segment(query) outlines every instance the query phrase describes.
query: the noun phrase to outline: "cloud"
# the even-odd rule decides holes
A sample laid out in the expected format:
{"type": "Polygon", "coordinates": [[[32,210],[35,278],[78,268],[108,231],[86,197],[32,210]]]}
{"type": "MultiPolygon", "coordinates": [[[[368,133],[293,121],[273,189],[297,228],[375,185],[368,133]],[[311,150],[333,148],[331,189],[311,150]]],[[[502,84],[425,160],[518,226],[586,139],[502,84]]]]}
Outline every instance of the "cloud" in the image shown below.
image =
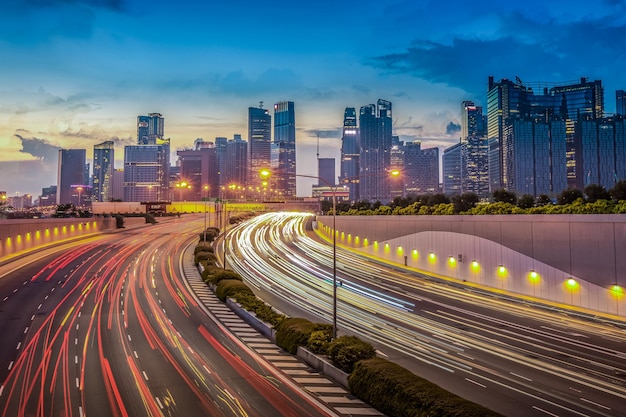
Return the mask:
{"type": "MultiPolygon", "coordinates": [[[[455,35],[450,42],[439,42],[426,38],[416,39],[409,44],[404,52],[382,55],[364,59],[363,63],[388,73],[405,73],[431,82],[459,88],[476,97],[485,97],[488,75],[494,75],[498,78],[509,78],[519,74],[523,80],[560,82],[588,76],[594,79],[613,76],[614,69],[626,66],[626,54],[615,54],[615,40],[626,38],[626,25],[616,23],[615,19],[605,18],[571,21],[563,23],[553,20],[542,22],[534,21],[518,13],[499,16],[496,33],[489,36],[455,35]],[[603,62],[610,65],[597,65],[603,62]],[[500,74],[493,74],[496,69],[500,74]]],[[[622,79],[626,85],[626,76],[621,75],[622,79]]]]}
{"type": "Polygon", "coordinates": [[[311,137],[315,137],[315,138],[319,136],[320,139],[340,139],[343,134],[343,130],[340,128],[330,129],[313,129],[303,130],[306,136],[311,137]]]}
{"type": "Polygon", "coordinates": [[[451,135],[460,132],[461,128],[461,126],[451,121],[450,121],[446,128],[446,134],[451,135]]]}
{"type": "Polygon", "coordinates": [[[58,151],[61,147],[51,144],[48,140],[34,137],[27,138],[19,134],[14,135],[21,140],[22,146],[21,152],[31,155],[38,159],[50,164],[56,165],[58,158],[58,151]]]}

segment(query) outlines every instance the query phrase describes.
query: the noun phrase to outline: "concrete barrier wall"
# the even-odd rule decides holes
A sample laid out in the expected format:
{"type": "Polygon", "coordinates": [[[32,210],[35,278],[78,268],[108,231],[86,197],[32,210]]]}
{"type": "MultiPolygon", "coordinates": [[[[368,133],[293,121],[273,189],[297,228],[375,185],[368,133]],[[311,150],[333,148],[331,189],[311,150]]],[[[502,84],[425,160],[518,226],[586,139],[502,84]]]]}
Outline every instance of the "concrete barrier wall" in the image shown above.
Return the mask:
{"type": "MultiPolygon", "coordinates": [[[[84,236],[116,227],[116,222],[114,218],[103,218],[99,217],[80,219],[73,218],[61,219],[48,219],[0,220],[0,260],[23,251],[73,238],[84,236]]],[[[144,218],[140,219],[145,222],[144,218]]]]}
{"type": "MultiPolygon", "coordinates": [[[[626,315],[626,298],[623,291],[626,286],[626,215],[499,215],[495,216],[337,216],[337,243],[370,255],[433,274],[552,301],[622,316],[626,315]]],[[[322,231],[332,237],[332,216],[318,216],[322,231]]]]}

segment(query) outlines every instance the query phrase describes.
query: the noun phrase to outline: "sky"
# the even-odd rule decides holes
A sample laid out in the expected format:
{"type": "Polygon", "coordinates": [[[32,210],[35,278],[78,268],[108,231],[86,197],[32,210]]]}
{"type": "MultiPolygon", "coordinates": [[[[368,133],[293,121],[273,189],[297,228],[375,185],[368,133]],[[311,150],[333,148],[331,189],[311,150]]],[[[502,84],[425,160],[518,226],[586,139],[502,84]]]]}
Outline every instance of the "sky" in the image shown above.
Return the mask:
{"type": "MultiPolygon", "coordinates": [[[[319,0],[312,2],[267,0],[263,1],[59,0],[2,0],[0,7],[0,189],[10,196],[28,193],[37,198],[42,188],[56,184],[58,148],[86,148],[88,160],[92,158],[93,145],[112,139],[116,144],[116,165],[122,168],[123,146],[136,143],[136,116],[156,112],[165,117],[165,136],[171,138],[172,150],[191,148],[196,137],[211,141],[218,136],[247,138],[247,109],[263,101],[266,108],[281,100],[295,101],[297,134],[297,174],[317,175],[315,156],[319,136],[320,157],[336,158],[339,164],[344,108],[358,108],[383,98],[393,103],[394,133],[406,141],[422,140],[422,148],[452,146],[460,137],[460,102],[467,99],[486,107],[487,79],[519,78],[525,82],[567,82],[585,77],[602,81],[605,91],[605,110],[610,113],[615,111],[615,90],[626,89],[626,0],[527,0],[522,2],[441,0],[319,0]]],[[[311,180],[299,178],[298,195],[309,195],[311,180]]]]}

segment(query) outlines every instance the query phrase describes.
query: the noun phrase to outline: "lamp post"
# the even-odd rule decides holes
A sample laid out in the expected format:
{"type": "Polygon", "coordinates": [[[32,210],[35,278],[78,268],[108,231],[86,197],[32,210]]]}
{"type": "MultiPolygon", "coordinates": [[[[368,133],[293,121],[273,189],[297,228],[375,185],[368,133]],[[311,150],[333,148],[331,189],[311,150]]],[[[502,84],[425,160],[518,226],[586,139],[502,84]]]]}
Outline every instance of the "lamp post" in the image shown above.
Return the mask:
{"type": "Polygon", "coordinates": [[[209,186],[207,184],[203,187],[207,195],[203,198],[204,202],[204,230],[203,234],[204,234],[203,238],[203,242],[206,243],[207,220],[207,203],[209,186]]]}
{"type": "Polygon", "coordinates": [[[82,186],[78,186],[76,189],[78,192],[78,207],[82,207],[81,196],[81,195],[83,188],[82,186]]]}

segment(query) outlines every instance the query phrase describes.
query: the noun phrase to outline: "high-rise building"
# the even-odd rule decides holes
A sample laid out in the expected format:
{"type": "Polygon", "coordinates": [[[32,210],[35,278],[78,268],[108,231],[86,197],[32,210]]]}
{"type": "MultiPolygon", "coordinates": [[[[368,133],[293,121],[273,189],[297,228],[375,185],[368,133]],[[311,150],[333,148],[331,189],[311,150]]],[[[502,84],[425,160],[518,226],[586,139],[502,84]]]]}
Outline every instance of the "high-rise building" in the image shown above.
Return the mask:
{"type": "Polygon", "coordinates": [[[242,140],[241,135],[235,134],[233,139],[227,141],[225,155],[225,159],[220,176],[220,189],[226,190],[230,187],[244,188],[246,198],[251,198],[254,196],[246,181],[248,166],[247,158],[248,152],[248,145],[247,141],[242,140]]]}
{"type": "Polygon", "coordinates": [[[296,141],[295,112],[294,103],[289,101],[282,101],[274,105],[274,131],[273,154],[272,158],[273,162],[272,166],[275,170],[274,178],[272,184],[275,193],[288,198],[296,196],[296,141]]]}
{"type": "MultiPolygon", "coordinates": [[[[517,130],[511,128],[515,119],[524,119],[549,121],[554,116],[559,116],[566,122],[566,157],[568,186],[576,186],[577,182],[576,153],[574,138],[575,125],[579,116],[589,116],[593,118],[603,118],[604,110],[603,89],[600,81],[588,81],[585,77],[578,82],[571,82],[559,84],[549,83],[524,84],[518,77],[515,82],[505,79],[495,83],[493,77],[489,77],[488,100],[488,135],[490,150],[499,149],[498,160],[490,153],[490,186],[498,188],[513,189],[511,185],[515,173],[509,171],[515,165],[511,159],[516,152],[511,147],[520,142],[512,139],[517,130]],[[508,140],[505,140],[505,131],[509,133],[508,140]],[[497,172],[500,178],[494,178],[497,172]],[[498,166],[492,166],[497,162],[498,166]]],[[[559,159],[557,154],[555,161],[559,159]]]]}
{"type": "Polygon", "coordinates": [[[319,186],[332,186],[336,185],[337,179],[335,175],[335,158],[318,158],[318,177],[322,179],[318,183],[319,186]]]}
{"type": "Polygon", "coordinates": [[[439,192],[439,149],[436,147],[432,148],[422,149],[420,140],[410,143],[406,143],[405,147],[403,176],[405,180],[405,190],[407,194],[414,194],[416,195],[439,192]]]}
{"type": "Polygon", "coordinates": [[[164,201],[171,198],[168,188],[169,184],[170,165],[169,160],[169,143],[165,144],[141,145],[126,146],[124,149],[124,181],[123,185],[124,189],[124,201],[144,202],[149,201],[164,201]]]}
{"type": "Polygon", "coordinates": [[[266,195],[268,190],[268,184],[264,185],[264,181],[260,175],[260,170],[271,168],[271,116],[267,109],[262,108],[262,101],[259,107],[250,107],[248,110],[248,150],[247,160],[248,164],[247,183],[250,188],[251,193],[258,197],[266,195]]]}
{"type": "Polygon", "coordinates": [[[108,202],[111,198],[111,186],[112,174],[114,170],[114,141],[106,141],[96,145],[94,145],[93,168],[93,190],[95,200],[99,202],[108,202]]]}
{"type": "Polygon", "coordinates": [[[78,186],[86,186],[85,182],[84,173],[86,162],[86,149],[60,149],[58,156],[57,198],[56,204],[71,204],[80,205],[80,202],[72,195],[78,186]]]}
{"type": "Polygon", "coordinates": [[[359,117],[359,136],[360,144],[359,167],[359,189],[360,199],[372,201],[389,202],[391,198],[389,172],[391,165],[392,129],[392,104],[388,101],[379,99],[376,105],[372,104],[361,107],[359,117]]]}
{"type": "Polygon", "coordinates": [[[197,141],[195,149],[183,150],[177,150],[179,170],[179,185],[185,182],[188,186],[184,199],[190,201],[200,201],[204,198],[219,196],[218,174],[217,151],[211,142],[197,141]],[[211,146],[206,146],[210,143],[211,146]]]}
{"type": "Polygon", "coordinates": [[[623,115],[621,116],[626,116],[626,91],[622,90],[617,90],[616,93],[616,114],[623,115]]]}
{"type": "Polygon", "coordinates": [[[483,136],[486,132],[487,125],[486,124],[486,116],[482,115],[482,106],[477,106],[471,101],[463,101],[461,104],[461,139],[463,140],[470,136],[483,136]]]}
{"type": "Polygon", "coordinates": [[[138,116],[137,123],[137,143],[140,145],[155,145],[159,139],[164,139],[164,117],[159,113],[151,113],[146,116],[138,116]]]}
{"type": "Polygon", "coordinates": [[[577,157],[580,162],[578,166],[580,170],[579,177],[581,181],[576,185],[581,188],[592,184],[601,185],[607,189],[613,188],[616,182],[626,179],[626,119],[621,114],[606,118],[596,119],[588,116],[580,119],[576,127],[577,157]]]}
{"type": "Polygon", "coordinates": [[[349,197],[350,201],[355,202],[359,200],[359,168],[360,146],[358,133],[356,112],[355,108],[347,107],[344,112],[343,130],[341,152],[341,165],[340,180],[341,184],[349,189],[349,197]]]}
{"type": "Polygon", "coordinates": [[[463,143],[460,142],[444,150],[442,157],[443,190],[444,194],[453,195],[463,193],[462,184],[462,153],[463,143]]]}
{"type": "Polygon", "coordinates": [[[485,135],[470,135],[462,142],[461,155],[461,188],[462,192],[471,192],[481,196],[485,196],[489,194],[489,148],[488,141],[485,135]]]}

